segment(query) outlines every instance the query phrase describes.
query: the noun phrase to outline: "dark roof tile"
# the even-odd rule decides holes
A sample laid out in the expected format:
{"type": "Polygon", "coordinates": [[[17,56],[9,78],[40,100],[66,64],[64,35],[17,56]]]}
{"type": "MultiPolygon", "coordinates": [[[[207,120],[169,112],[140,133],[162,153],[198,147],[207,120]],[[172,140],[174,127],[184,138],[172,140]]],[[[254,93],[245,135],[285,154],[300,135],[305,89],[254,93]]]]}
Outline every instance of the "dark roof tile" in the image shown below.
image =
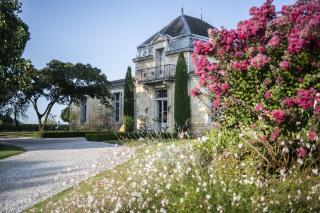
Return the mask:
{"type": "Polygon", "coordinates": [[[208,37],[208,29],[213,27],[211,25],[201,19],[185,15],[181,15],[172,21],[166,26],[146,40],[145,42],[140,45],[141,46],[145,45],[149,43],[156,37],[160,34],[163,35],[168,35],[172,37],[176,37],[176,36],[192,34],[208,37]]]}

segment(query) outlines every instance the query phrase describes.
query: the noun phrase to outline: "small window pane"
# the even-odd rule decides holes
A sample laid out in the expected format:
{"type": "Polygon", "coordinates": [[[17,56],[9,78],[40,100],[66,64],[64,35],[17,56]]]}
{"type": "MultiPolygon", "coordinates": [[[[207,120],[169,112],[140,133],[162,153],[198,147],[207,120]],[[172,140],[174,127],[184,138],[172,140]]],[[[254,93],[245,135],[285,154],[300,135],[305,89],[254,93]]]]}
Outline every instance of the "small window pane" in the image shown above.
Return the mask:
{"type": "Polygon", "coordinates": [[[120,94],[119,92],[117,93],[113,93],[112,98],[112,117],[114,122],[120,122],[120,94]]]}
{"type": "Polygon", "coordinates": [[[156,98],[167,98],[167,90],[165,89],[158,89],[160,90],[156,90],[156,98]]]}

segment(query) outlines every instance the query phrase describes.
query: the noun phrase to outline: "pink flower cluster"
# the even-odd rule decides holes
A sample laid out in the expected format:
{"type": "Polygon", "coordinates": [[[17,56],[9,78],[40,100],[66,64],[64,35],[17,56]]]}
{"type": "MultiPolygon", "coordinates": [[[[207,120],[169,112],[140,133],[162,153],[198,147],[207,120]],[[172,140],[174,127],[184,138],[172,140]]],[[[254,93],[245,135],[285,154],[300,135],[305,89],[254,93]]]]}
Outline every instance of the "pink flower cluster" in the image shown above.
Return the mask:
{"type": "Polygon", "coordinates": [[[264,93],[264,98],[267,100],[271,98],[272,96],[272,92],[270,91],[268,91],[264,93]]]}
{"type": "Polygon", "coordinates": [[[254,106],[254,110],[257,112],[260,112],[264,110],[265,108],[264,104],[260,103],[258,104],[256,104],[255,108],[254,106]]]}
{"type": "Polygon", "coordinates": [[[284,100],[284,102],[287,106],[291,106],[296,105],[306,110],[312,108],[317,109],[319,105],[315,104],[320,102],[320,98],[318,94],[320,94],[318,91],[313,88],[309,88],[311,89],[299,89],[298,92],[297,97],[293,98],[288,98],[287,96],[284,100]]]}
{"type": "Polygon", "coordinates": [[[212,43],[201,41],[199,40],[194,42],[194,53],[197,54],[207,54],[213,50],[214,46],[212,46],[212,43]]]}
{"type": "Polygon", "coordinates": [[[274,142],[275,141],[277,140],[280,134],[280,132],[281,132],[279,127],[276,127],[271,133],[270,137],[270,141],[274,142]]]}
{"type": "Polygon", "coordinates": [[[278,125],[282,123],[284,118],[286,114],[287,113],[283,110],[279,109],[276,109],[272,111],[271,114],[273,118],[276,122],[278,125]]]}
{"type": "Polygon", "coordinates": [[[268,45],[269,47],[274,48],[278,47],[280,42],[280,38],[279,35],[275,34],[277,35],[275,35],[269,40],[268,45]]]}
{"type": "Polygon", "coordinates": [[[312,130],[311,129],[308,133],[308,139],[311,141],[316,141],[318,138],[317,132],[312,130]]]}
{"type": "Polygon", "coordinates": [[[271,59],[265,55],[264,55],[260,53],[259,54],[251,59],[250,64],[252,67],[259,70],[260,69],[270,62],[271,59]]]}
{"type": "Polygon", "coordinates": [[[296,104],[300,107],[301,107],[305,109],[309,109],[313,107],[314,105],[317,93],[317,91],[313,88],[311,88],[307,90],[306,89],[302,89],[298,90],[298,94],[295,100],[295,104],[296,104]]]}
{"type": "Polygon", "coordinates": [[[247,71],[249,64],[248,60],[242,60],[238,61],[233,61],[232,64],[232,68],[235,70],[240,71],[242,72],[247,71]]]}
{"type": "Polygon", "coordinates": [[[279,67],[284,70],[289,70],[291,66],[290,62],[286,60],[283,60],[285,61],[281,61],[279,64],[279,67]]]}
{"type": "Polygon", "coordinates": [[[305,148],[301,147],[299,148],[297,148],[296,151],[298,157],[301,158],[305,157],[306,153],[307,155],[307,150],[305,148]]]}
{"type": "Polygon", "coordinates": [[[260,8],[254,7],[250,9],[250,15],[253,17],[249,20],[245,20],[239,23],[237,27],[237,32],[240,39],[247,39],[251,37],[257,36],[261,36],[261,32],[265,29],[267,24],[275,15],[275,8],[273,4],[272,6],[272,0],[267,0],[260,8]]]}
{"type": "Polygon", "coordinates": [[[200,89],[196,87],[197,88],[193,88],[191,91],[190,95],[194,97],[199,95],[200,93],[200,89]]]}

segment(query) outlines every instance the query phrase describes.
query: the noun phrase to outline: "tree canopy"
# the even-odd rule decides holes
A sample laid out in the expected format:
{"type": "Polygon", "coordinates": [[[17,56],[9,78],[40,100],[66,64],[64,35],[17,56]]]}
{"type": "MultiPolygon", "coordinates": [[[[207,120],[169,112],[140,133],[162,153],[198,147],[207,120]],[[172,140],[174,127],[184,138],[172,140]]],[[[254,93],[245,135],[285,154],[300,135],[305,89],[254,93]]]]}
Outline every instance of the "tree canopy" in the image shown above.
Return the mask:
{"type": "Polygon", "coordinates": [[[61,116],[60,114],[61,119],[65,122],[70,123],[70,106],[68,106],[61,111],[61,116]]]}
{"type": "Polygon", "coordinates": [[[85,65],[80,63],[75,64],[62,62],[57,60],[51,60],[43,69],[37,70],[35,69],[29,70],[26,84],[27,86],[23,90],[26,99],[30,101],[36,112],[38,118],[39,130],[42,131],[46,123],[52,108],[55,104],[67,104],[74,103],[78,104],[83,101],[88,97],[99,99],[105,106],[109,107],[110,92],[109,91],[110,85],[105,74],[102,73],[100,69],[93,67],[89,64],[85,65]],[[39,111],[38,102],[40,98],[45,98],[48,103],[43,113],[39,111]]]}
{"type": "Polygon", "coordinates": [[[21,82],[20,81],[19,74],[23,69],[25,65],[25,61],[20,58],[22,54],[30,35],[28,31],[28,27],[18,16],[21,11],[21,5],[20,1],[5,0],[1,0],[0,3],[0,92],[0,106],[4,106],[12,97],[19,88],[21,82]]]}

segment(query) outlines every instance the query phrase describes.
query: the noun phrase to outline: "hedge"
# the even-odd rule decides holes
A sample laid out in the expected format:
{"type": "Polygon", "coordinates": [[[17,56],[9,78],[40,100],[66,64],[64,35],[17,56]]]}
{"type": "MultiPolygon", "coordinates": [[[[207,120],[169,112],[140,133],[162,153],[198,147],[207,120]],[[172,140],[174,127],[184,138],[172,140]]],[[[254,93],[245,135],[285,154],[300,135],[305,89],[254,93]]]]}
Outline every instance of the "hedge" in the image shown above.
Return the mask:
{"type": "MultiPolygon", "coordinates": [[[[85,137],[88,132],[89,134],[88,130],[87,132],[74,131],[53,131],[51,132],[43,132],[38,134],[39,137],[46,138],[60,138],[77,137],[85,137]]],[[[90,133],[92,133],[91,131],[90,133]]]]}
{"type": "MultiPolygon", "coordinates": [[[[20,124],[19,127],[19,131],[39,131],[39,127],[38,124],[20,124]]],[[[44,130],[47,131],[68,131],[69,127],[68,125],[60,125],[58,129],[57,126],[58,125],[54,125],[48,124],[50,125],[46,125],[44,130]]],[[[0,124],[0,132],[9,131],[18,131],[18,130],[15,124],[0,124]]]]}
{"type": "Polygon", "coordinates": [[[100,132],[96,133],[90,132],[92,133],[87,133],[85,136],[88,141],[98,141],[117,140],[122,139],[126,140],[127,139],[131,139],[136,140],[140,138],[156,138],[169,139],[176,138],[176,134],[174,133],[158,133],[150,132],[146,133],[136,132],[127,132],[129,133],[123,132],[106,132],[102,133],[100,132]]]}
{"type": "Polygon", "coordinates": [[[149,133],[143,132],[128,132],[130,133],[122,132],[103,132],[81,131],[49,131],[47,132],[37,133],[38,138],[39,137],[46,138],[58,138],[79,137],[85,137],[89,141],[96,141],[117,140],[122,140],[130,139],[137,140],[140,138],[156,138],[169,139],[176,138],[176,134],[172,133],[160,133],[162,134],[151,132],[147,132],[149,133]]]}

